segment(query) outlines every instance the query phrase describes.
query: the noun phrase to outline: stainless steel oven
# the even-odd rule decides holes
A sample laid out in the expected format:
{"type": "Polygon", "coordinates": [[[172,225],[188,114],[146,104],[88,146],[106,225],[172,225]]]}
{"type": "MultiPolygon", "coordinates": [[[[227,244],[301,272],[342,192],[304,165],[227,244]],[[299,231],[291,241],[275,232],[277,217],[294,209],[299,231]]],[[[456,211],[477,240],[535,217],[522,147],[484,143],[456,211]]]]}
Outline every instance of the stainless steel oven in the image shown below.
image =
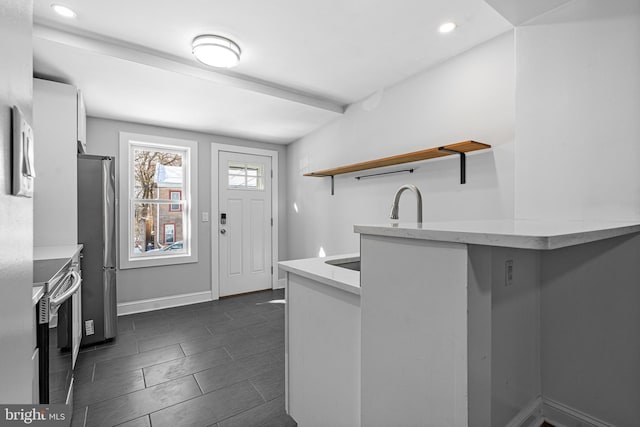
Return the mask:
{"type": "Polygon", "coordinates": [[[40,355],[39,366],[39,372],[40,403],[65,403],[72,406],[73,398],[73,367],[79,346],[79,339],[74,330],[74,325],[77,321],[74,316],[78,311],[74,306],[74,300],[78,301],[81,283],[80,275],[71,259],[55,259],[34,262],[34,280],[37,284],[45,286],[45,293],[38,305],[37,314],[38,318],[37,341],[40,355]],[[39,283],[37,277],[44,278],[39,283]]]}

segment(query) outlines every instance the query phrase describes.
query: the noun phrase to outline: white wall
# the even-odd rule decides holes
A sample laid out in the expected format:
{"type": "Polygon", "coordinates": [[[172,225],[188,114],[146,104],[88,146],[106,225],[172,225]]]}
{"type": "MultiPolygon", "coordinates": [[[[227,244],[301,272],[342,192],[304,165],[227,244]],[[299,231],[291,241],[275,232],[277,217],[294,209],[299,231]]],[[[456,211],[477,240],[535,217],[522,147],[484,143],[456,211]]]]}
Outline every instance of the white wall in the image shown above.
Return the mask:
{"type": "MultiPolygon", "coordinates": [[[[286,148],[282,146],[166,128],[97,118],[89,118],[87,124],[87,153],[115,156],[118,162],[119,135],[120,131],[198,141],[198,195],[199,199],[198,228],[199,237],[198,254],[199,262],[190,264],[120,270],[118,274],[118,299],[119,303],[208,291],[211,289],[212,276],[211,271],[211,222],[216,221],[217,213],[210,212],[211,200],[211,142],[226,144],[276,150],[280,153],[280,182],[284,184],[286,155],[286,148]],[[209,212],[210,222],[201,222],[200,212],[209,212]]],[[[281,196],[279,229],[282,230],[279,241],[279,253],[281,259],[286,259],[286,217],[284,213],[285,197],[281,196]]],[[[284,188],[280,188],[280,194],[284,194],[284,188]]]]}
{"type": "Polygon", "coordinates": [[[32,372],[31,359],[35,332],[33,328],[34,312],[31,305],[31,287],[33,280],[33,199],[11,196],[12,159],[11,154],[11,106],[19,106],[28,122],[32,124],[32,1],[0,0],[0,56],[2,63],[0,67],[0,234],[4,242],[0,247],[0,312],[2,317],[0,324],[0,400],[3,404],[16,403],[30,403],[32,399],[32,372]]]}
{"type": "MultiPolygon", "coordinates": [[[[327,255],[358,251],[358,236],[353,233],[353,223],[384,223],[388,221],[393,196],[400,185],[410,183],[417,185],[422,192],[424,204],[424,220],[513,217],[514,69],[514,47],[513,34],[509,32],[350,107],[344,116],[315,132],[289,145],[287,163],[289,234],[289,256],[293,258],[314,257],[323,248],[327,255]],[[356,181],[353,175],[338,176],[335,180],[335,196],[330,196],[330,178],[302,177],[307,172],[473,139],[493,145],[492,150],[469,155],[467,159],[467,185],[459,184],[459,161],[456,156],[407,165],[418,169],[412,174],[399,174],[356,181]]],[[[400,220],[415,221],[415,200],[411,194],[405,193],[400,208],[400,220]]]]}
{"type": "Polygon", "coordinates": [[[516,84],[516,180],[515,213],[518,218],[544,218],[635,220],[640,219],[640,101],[640,4],[637,0],[620,0],[613,2],[583,0],[572,2],[516,30],[517,73],[516,84]]]}
{"type": "MultiPolygon", "coordinates": [[[[423,193],[425,220],[508,217],[552,219],[595,219],[640,220],[640,144],[640,78],[640,1],[624,0],[603,3],[596,0],[572,1],[516,29],[515,36],[507,33],[350,107],[344,116],[289,146],[287,211],[290,217],[289,252],[291,258],[317,256],[321,246],[328,255],[358,250],[358,241],[351,228],[354,223],[386,223],[393,194],[400,184],[416,183],[423,193]],[[330,178],[301,177],[307,172],[459,141],[465,139],[476,139],[493,145],[492,151],[468,155],[468,184],[459,186],[457,161],[453,158],[418,163],[418,172],[355,181],[352,174],[335,178],[336,196],[329,196],[330,178]]],[[[401,220],[415,220],[412,195],[405,195],[401,207],[401,220]]]]}

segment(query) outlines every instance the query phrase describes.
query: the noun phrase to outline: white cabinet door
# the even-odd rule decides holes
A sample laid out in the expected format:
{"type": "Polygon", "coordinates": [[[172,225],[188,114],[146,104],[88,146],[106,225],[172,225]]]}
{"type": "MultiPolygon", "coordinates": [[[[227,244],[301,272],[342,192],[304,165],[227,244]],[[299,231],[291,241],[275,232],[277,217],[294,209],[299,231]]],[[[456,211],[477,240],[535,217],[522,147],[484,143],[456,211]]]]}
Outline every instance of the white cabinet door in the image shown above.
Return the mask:
{"type": "MultiPolygon", "coordinates": [[[[74,369],[77,358],[82,337],[82,283],[76,292],[72,297],[72,345],[73,357],[72,366],[74,369]]],[[[82,276],[80,269],[80,254],[76,254],[73,260],[73,266],[80,275],[81,278],[82,276]]]]}
{"type": "Polygon", "coordinates": [[[360,427],[360,398],[361,322],[360,297],[289,272],[286,292],[287,328],[285,353],[287,376],[286,389],[289,413],[301,426],[314,427],[360,427]]]}
{"type": "Polygon", "coordinates": [[[75,369],[75,365],[79,351],[80,344],[82,337],[82,318],[81,303],[82,299],[81,297],[82,285],[78,290],[72,297],[73,320],[72,327],[72,334],[73,366],[75,369]]]}

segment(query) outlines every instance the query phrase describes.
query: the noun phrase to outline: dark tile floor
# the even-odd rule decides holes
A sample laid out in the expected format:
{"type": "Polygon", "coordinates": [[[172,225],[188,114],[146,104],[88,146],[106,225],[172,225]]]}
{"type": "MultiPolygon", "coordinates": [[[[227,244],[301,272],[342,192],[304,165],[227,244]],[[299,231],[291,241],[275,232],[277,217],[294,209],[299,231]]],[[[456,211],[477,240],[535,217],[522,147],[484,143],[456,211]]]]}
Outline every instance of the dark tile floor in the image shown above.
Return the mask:
{"type": "Polygon", "coordinates": [[[82,349],[75,369],[74,408],[72,426],[174,427],[193,426],[237,427],[296,426],[295,421],[284,412],[284,322],[283,289],[232,297],[212,302],[119,317],[119,336],[112,342],[82,349]]]}

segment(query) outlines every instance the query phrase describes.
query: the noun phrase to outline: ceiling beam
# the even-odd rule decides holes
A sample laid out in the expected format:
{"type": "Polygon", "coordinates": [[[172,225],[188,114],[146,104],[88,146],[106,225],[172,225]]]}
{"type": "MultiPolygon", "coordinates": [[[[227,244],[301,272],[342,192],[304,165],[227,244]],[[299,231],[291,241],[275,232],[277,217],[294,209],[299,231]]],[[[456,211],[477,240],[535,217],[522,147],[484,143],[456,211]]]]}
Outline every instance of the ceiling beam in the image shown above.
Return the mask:
{"type": "Polygon", "coordinates": [[[232,87],[262,94],[336,113],[343,114],[347,106],[336,101],[290,88],[270,82],[225,70],[214,70],[199,66],[197,63],[161,52],[91,33],[72,32],[43,23],[36,22],[33,29],[33,36],[75,48],[136,63],[201,79],[228,87],[232,87]]]}

